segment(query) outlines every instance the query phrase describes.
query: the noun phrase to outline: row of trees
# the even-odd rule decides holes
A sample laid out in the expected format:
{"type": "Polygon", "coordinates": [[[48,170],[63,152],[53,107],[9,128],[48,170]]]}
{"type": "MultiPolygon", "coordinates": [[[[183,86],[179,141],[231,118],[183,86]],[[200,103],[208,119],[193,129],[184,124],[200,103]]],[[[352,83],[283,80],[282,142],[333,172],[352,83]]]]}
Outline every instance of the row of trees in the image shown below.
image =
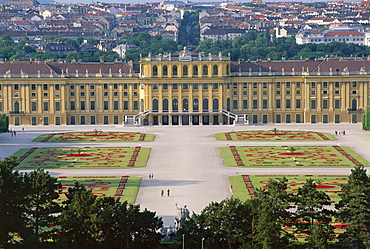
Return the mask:
{"type": "Polygon", "coordinates": [[[330,198],[326,193],[316,188],[317,182],[312,179],[307,179],[306,184],[299,188],[297,194],[290,194],[286,192],[287,188],[286,177],[278,180],[272,179],[267,185],[268,189],[258,189],[255,194],[256,198],[243,202],[236,199],[227,199],[217,203],[212,203],[199,214],[193,214],[180,230],[178,235],[180,240],[183,234],[186,239],[186,248],[202,248],[217,248],[270,249],[277,248],[316,248],[320,249],[337,248],[370,248],[370,179],[363,167],[355,167],[348,179],[348,184],[342,185],[341,200],[335,206],[330,206],[330,198]],[[344,233],[336,239],[331,221],[340,221],[349,225],[344,233]],[[291,234],[283,230],[285,226],[293,229],[299,234],[303,234],[309,236],[300,242],[291,234]]]}
{"type": "Polygon", "coordinates": [[[369,106],[367,107],[366,108],[364,115],[363,113],[362,125],[362,129],[365,130],[370,130],[370,106],[369,106]]]}
{"type": "Polygon", "coordinates": [[[237,248],[245,249],[250,248],[274,249],[287,248],[317,248],[321,249],[334,248],[370,248],[370,180],[363,166],[355,167],[348,179],[348,183],[342,186],[341,200],[335,206],[331,206],[330,199],[326,193],[316,188],[318,182],[312,179],[307,179],[306,183],[299,188],[296,194],[287,193],[287,178],[271,179],[266,189],[256,189],[255,198],[244,202],[233,198],[211,203],[198,214],[193,213],[178,232],[173,243],[160,243],[162,237],[158,232],[163,223],[161,219],[148,210],[140,211],[139,206],[116,202],[110,197],[96,197],[79,182],[69,189],[64,200],[60,200],[61,183],[42,169],[27,173],[21,174],[13,169],[19,163],[15,156],[0,161],[0,247],[9,248],[175,248],[237,248]],[[343,234],[336,239],[331,221],[340,221],[349,225],[343,234]],[[289,227],[300,234],[308,235],[304,240],[298,241],[294,236],[282,228],[289,227]]]}
{"type": "Polygon", "coordinates": [[[158,247],[161,236],[157,231],[163,224],[161,218],[156,217],[154,213],[147,210],[141,211],[138,205],[132,205],[125,202],[121,203],[117,202],[111,197],[104,197],[98,198],[82,185],[77,182],[74,187],[69,188],[64,201],[60,201],[60,194],[61,184],[53,177],[43,170],[39,169],[29,173],[21,174],[13,169],[19,162],[17,158],[13,156],[0,161],[0,248],[93,248],[154,248],[158,247]]]}

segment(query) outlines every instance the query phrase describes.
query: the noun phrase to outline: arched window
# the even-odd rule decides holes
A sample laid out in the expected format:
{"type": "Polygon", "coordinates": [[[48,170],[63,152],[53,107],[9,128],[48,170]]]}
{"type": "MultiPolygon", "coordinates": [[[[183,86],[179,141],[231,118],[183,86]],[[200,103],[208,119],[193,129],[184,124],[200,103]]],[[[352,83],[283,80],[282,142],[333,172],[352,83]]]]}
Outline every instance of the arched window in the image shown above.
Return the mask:
{"type": "Polygon", "coordinates": [[[213,111],[220,111],[218,110],[219,108],[219,102],[217,98],[214,98],[213,101],[213,111]]]}
{"type": "Polygon", "coordinates": [[[183,111],[188,111],[189,107],[188,106],[188,100],[189,99],[185,98],[183,100],[183,111]]]}
{"type": "Polygon", "coordinates": [[[208,98],[204,98],[202,102],[202,105],[203,111],[208,111],[209,108],[207,107],[209,106],[208,103],[208,98]]]}
{"type": "Polygon", "coordinates": [[[230,107],[231,103],[230,98],[227,98],[227,111],[230,111],[230,107]]]}
{"type": "Polygon", "coordinates": [[[208,67],[209,66],[205,65],[203,67],[203,75],[208,75],[208,67]]]}
{"type": "Polygon", "coordinates": [[[175,64],[172,68],[172,74],[173,76],[177,76],[178,74],[178,69],[176,65],[175,64]]]}
{"type": "Polygon", "coordinates": [[[193,67],[193,75],[198,75],[198,67],[199,66],[195,65],[193,67]]]}
{"type": "Polygon", "coordinates": [[[172,111],[178,111],[178,99],[173,99],[172,102],[172,111]]]}
{"type": "Polygon", "coordinates": [[[188,67],[189,66],[185,65],[183,67],[183,75],[186,76],[188,75],[188,67]]]}
{"type": "Polygon", "coordinates": [[[219,66],[215,65],[213,67],[213,75],[218,75],[218,67],[219,66]]]}
{"type": "Polygon", "coordinates": [[[168,107],[168,99],[163,99],[163,103],[162,101],[163,105],[163,108],[162,108],[164,112],[167,112],[169,108],[168,107]]]}
{"type": "Polygon", "coordinates": [[[152,110],[154,111],[158,111],[158,99],[153,99],[152,102],[152,110]]]}
{"type": "Polygon", "coordinates": [[[357,110],[357,100],[355,99],[353,99],[351,105],[352,105],[351,108],[353,110],[357,110]]]}
{"type": "Polygon", "coordinates": [[[155,64],[152,68],[152,75],[154,76],[158,76],[158,68],[155,64]]]}
{"type": "Polygon", "coordinates": [[[19,102],[17,101],[15,102],[14,103],[14,111],[15,113],[19,113],[19,102]]]}
{"type": "Polygon", "coordinates": [[[163,76],[167,76],[168,74],[168,68],[165,64],[165,66],[163,66],[163,76]]]}
{"type": "Polygon", "coordinates": [[[193,101],[193,111],[199,111],[199,102],[197,98],[194,98],[193,101]]]}

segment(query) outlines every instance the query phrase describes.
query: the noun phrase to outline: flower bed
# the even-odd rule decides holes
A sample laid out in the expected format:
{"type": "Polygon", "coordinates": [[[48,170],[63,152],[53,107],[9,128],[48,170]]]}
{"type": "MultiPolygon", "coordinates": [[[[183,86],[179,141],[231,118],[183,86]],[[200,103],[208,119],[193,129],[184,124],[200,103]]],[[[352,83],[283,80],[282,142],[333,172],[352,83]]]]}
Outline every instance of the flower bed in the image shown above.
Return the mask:
{"type": "Polygon", "coordinates": [[[216,139],[221,140],[228,140],[239,141],[243,140],[252,141],[282,141],[280,140],[287,141],[309,141],[332,140],[336,140],[336,138],[330,134],[318,132],[308,131],[293,131],[288,130],[284,131],[278,131],[276,134],[271,131],[240,131],[221,133],[215,135],[216,139]]]}

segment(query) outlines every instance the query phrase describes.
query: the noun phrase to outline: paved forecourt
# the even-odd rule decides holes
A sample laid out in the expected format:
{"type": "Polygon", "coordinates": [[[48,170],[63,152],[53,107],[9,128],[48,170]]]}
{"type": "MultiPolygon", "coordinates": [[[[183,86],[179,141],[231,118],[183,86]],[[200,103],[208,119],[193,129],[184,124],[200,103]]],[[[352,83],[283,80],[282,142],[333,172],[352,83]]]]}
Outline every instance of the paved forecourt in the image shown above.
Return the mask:
{"type": "Polygon", "coordinates": [[[326,174],[350,174],[350,168],[245,168],[227,167],[223,165],[222,159],[218,148],[231,145],[258,146],[269,145],[274,146],[333,145],[348,146],[365,159],[370,162],[370,149],[369,144],[370,132],[361,131],[361,124],[274,124],[275,125],[223,126],[149,126],[141,127],[103,126],[25,126],[24,132],[21,127],[9,127],[17,131],[17,135],[12,137],[10,133],[4,133],[0,134],[1,147],[0,154],[1,159],[8,156],[23,148],[40,147],[80,147],[84,146],[97,147],[139,146],[152,148],[147,167],[128,169],[54,169],[48,170],[53,176],[91,176],[110,175],[115,176],[126,175],[143,177],[136,203],[149,210],[156,211],[158,216],[162,217],[166,226],[173,225],[176,214],[175,203],[180,206],[187,205],[190,210],[198,213],[212,201],[218,201],[231,196],[228,176],[243,174],[253,175],[258,174],[311,174],[315,175],[326,174]],[[39,135],[56,132],[89,131],[100,129],[107,131],[148,132],[156,135],[155,141],[149,142],[92,143],[52,143],[30,142],[39,135]],[[346,131],[346,135],[335,135],[338,140],[330,141],[275,141],[271,142],[261,141],[218,141],[212,136],[216,133],[247,130],[269,130],[275,128],[282,130],[306,130],[330,133],[334,136],[334,131],[346,131]],[[170,196],[161,196],[161,189],[170,191],[170,196]],[[155,174],[153,179],[147,178],[150,173],[155,174]]]}

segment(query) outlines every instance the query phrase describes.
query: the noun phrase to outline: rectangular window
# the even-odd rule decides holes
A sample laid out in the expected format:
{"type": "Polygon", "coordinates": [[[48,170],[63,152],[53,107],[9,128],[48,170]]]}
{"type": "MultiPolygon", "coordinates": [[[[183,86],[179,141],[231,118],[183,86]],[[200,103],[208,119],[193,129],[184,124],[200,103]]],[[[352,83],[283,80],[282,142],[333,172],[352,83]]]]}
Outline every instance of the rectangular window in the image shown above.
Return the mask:
{"type": "Polygon", "coordinates": [[[70,101],[70,110],[75,110],[75,101],[70,101]]]}
{"type": "Polygon", "coordinates": [[[253,91],[253,95],[258,95],[258,91],[253,91]]]}
{"type": "Polygon", "coordinates": [[[198,89],[198,84],[193,84],[193,89],[198,89]]]}
{"type": "Polygon", "coordinates": [[[238,88],[238,84],[237,83],[233,83],[233,88],[236,89],[238,88]]]}
{"type": "Polygon", "coordinates": [[[84,90],[85,89],[85,85],[83,84],[80,85],[80,90],[84,90]]]}
{"type": "Polygon", "coordinates": [[[90,116],[90,122],[91,124],[95,124],[96,122],[96,117],[94,116],[90,116]]]}
{"type": "Polygon", "coordinates": [[[323,82],[323,88],[328,88],[328,82],[323,82]]]}
{"type": "Polygon", "coordinates": [[[128,110],[128,101],[123,101],[123,108],[124,110],[128,110]]]}
{"type": "Polygon", "coordinates": [[[340,93],[339,89],[338,91],[337,89],[334,93],[336,94],[334,95],[339,95],[340,93]]]}
{"type": "Polygon", "coordinates": [[[49,109],[49,103],[47,102],[43,102],[43,111],[48,111],[49,109]]]}
{"type": "Polygon", "coordinates": [[[3,106],[1,101],[0,104],[0,111],[3,111],[3,106]]]}
{"type": "Polygon", "coordinates": [[[113,89],[117,90],[118,88],[118,84],[116,83],[113,84],[113,89]]]}
{"type": "Polygon", "coordinates": [[[281,123],[281,115],[280,114],[276,114],[276,123],[281,123]]]}
{"type": "Polygon", "coordinates": [[[55,102],[55,111],[60,111],[60,102],[55,102]]]}
{"type": "Polygon", "coordinates": [[[128,89],[128,84],[126,83],[123,84],[123,89],[128,89]]]}
{"type": "Polygon", "coordinates": [[[75,125],[76,123],[76,117],[75,116],[71,116],[70,119],[70,123],[71,125],[75,125]]]}
{"type": "Polygon", "coordinates": [[[47,91],[48,89],[48,85],[47,84],[43,84],[43,90],[47,91]]]}
{"type": "Polygon", "coordinates": [[[248,91],[243,91],[243,95],[247,95],[248,93],[248,91]]]}
{"type": "Polygon", "coordinates": [[[103,95],[103,96],[107,97],[108,96],[108,92],[104,92],[103,95]]]}
{"type": "Polygon", "coordinates": [[[95,92],[90,92],[90,96],[93,97],[95,96],[95,92]]]}
{"type": "Polygon", "coordinates": [[[301,99],[296,99],[296,108],[301,108],[301,99]]]}
{"type": "Polygon", "coordinates": [[[262,107],[263,109],[267,109],[268,107],[268,100],[264,100],[266,99],[262,100],[262,107]]]}
{"type": "Polygon", "coordinates": [[[238,100],[233,100],[233,109],[238,109],[238,100]]]}
{"type": "Polygon", "coordinates": [[[326,90],[325,89],[322,93],[324,94],[322,95],[328,95],[328,91],[326,90]]]}
{"type": "Polygon", "coordinates": [[[103,84],[103,89],[106,90],[108,89],[108,84],[103,84]]]}
{"type": "Polygon", "coordinates": [[[17,90],[15,91],[19,90],[19,85],[18,84],[14,84],[14,90],[17,90]]]}
{"type": "Polygon", "coordinates": [[[286,95],[290,95],[291,93],[291,91],[289,89],[287,92],[286,90],[286,95]]]}
{"type": "Polygon", "coordinates": [[[296,88],[300,88],[301,87],[301,83],[300,82],[296,82],[296,88]]]}
{"type": "Polygon", "coordinates": [[[133,89],[138,89],[138,84],[136,83],[133,84],[133,89]]]}
{"type": "Polygon", "coordinates": [[[168,84],[163,84],[163,90],[167,90],[168,88],[168,84]]]}
{"type": "Polygon", "coordinates": [[[311,109],[316,109],[316,100],[311,100],[311,109]]]}
{"type": "Polygon", "coordinates": [[[243,109],[247,109],[248,107],[248,100],[243,100],[243,109]]]}
{"type": "Polygon", "coordinates": [[[253,109],[257,109],[258,107],[258,100],[253,100],[253,109]]]}
{"type": "Polygon", "coordinates": [[[247,84],[248,85],[245,81],[243,84],[243,88],[247,88],[247,84]]]}
{"type": "Polygon", "coordinates": [[[300,114],[296,114],[296,123],[301,123],[301,115],[300,114]]]}
{"type": "Polygon", "coordinates": [[[340,86],[340,82],[335,82],[335,88],[339,88],[340,86]]]}
{"type": "MultiPolygon", "coordinates": [[[[178,89],[178,85],[177,84],[173,84],[172,86],[174,90],[177,90],[178,89]]],[[[208,85],[207,84],[207,86],[208,86],[208,85]]]]}
{"type": "Polygon", "coordinates": [[[55,125],[60,125],[61,123],[61,118],[59,117],[55,117],[55,125]]]}
{"type": "Polygon", "coordinates": [[[255,81],[253,84],[253,88],[257,88],[257,83],[255,81]]]}
{"type": "Polygon", "coordinates": [[[291,123],[291,114],[286,114],[286,123],[291,123]]]}
{"type": "Polygon", "coordinates": [[[311,88],[316,88],[316,82],[311,82],[311,88]]]}
{"type": "Polygon", "coordinates": [[[218,84],[216,83],[213,84],[213,89],[218,89],[218,84]]]}
{"type": "Polygon", "coordinates": [[[317,123],[316,116],[317,115],[311,115],[311,123],[313,124],[317,123]]]}
{"type": "Polygon", "coordinates": [[[258,115],[253,115],[252,118],[252,122],[254,123],[258,123],[258,115]]]}
{"type": "Polygon", "coordinates": [[[280,99],[276,99],[276,108],[281,108],[281,100],[280,99]]]}
{"type": "Polygon", "coordinates": [[[286,99],[286,108],[291,108],[291,99],[286,99]]]}
{"type": "Polygon", "coordinates": [[[328,115],[323,115],[323,123],[328,123],[328,115]]]}
{"type": "Polygon", "coordinates": [[[80,92],[80,96],[83,97],[85,96],[85,92],[80,92]]]}
{"type": "Polygon", "coordinates": [[[113,109],[116,110],[118,110],[118,101],[114,101],[113,103],[114,105],[113,109]]]}
{"type": "Polygon", "coordinates": [[[316,95],[316,91],[311,91],[311,95],[314,95],[312,96],[316,95]]]}
{"type": "Polygon", "coordinates": [[[86,117],[84,116],[80,116],[80,124],[84,125],[85,123],[86,125],[86,117]]]}
{"type": "Polygon", "coordinates": [[[134,110],[138,110],[139,109],[138,106],[138,101],[133,101],[133,108],[134,110]]]}
{"type": "Polygon", "coordinates": [[[268,115],[263,115],[262,118],[263,118],[262,122],[264,123],[268,123],[268,115]]]}
{"type": "Polygon", "coordinates": [[[95,110],[95,101],[90,101],[90,110],[95,110]]]}
{"type": "Polygon", "coordinates": [[[109,117],[108,116],[104,116],[103,118],[104,120],[104,124],[109,124],[109,117]]]}
{"type": "Polygon", "coordinates": [[[37,124],[36,121],[37,123],[37,118],[35,117],[31,117],[31,125],[37,125],[37,124]]]}
{"type": "Polygon", "coordinates": [[[276,88],[280,88],[281,87],[281,83],[280,82],[276,82],[276,88]]]}
{"type": "Polygon", "coordinates": [[[276,95],[280,95],[281,93],[281,91],[279,89],[277,92],[276,90],[276,95]]]}
{"type": "Polygon", "coordinates": [[[46,92],[44,92],[43,95],[44,97],[48,97],[48,93],[46,92]]]}
{"type": "Polygon", "coordinates": [[[263,88],[267,88],[267,82],[263,82],[263,88]]]}
{"type": "Polygon", "coordinates": [[[123,96],[127,97],[128,96],[128,92],[123,92],[123,96]]]}
{"type": "Polygon", "coordinates": [[[262,91],[263,96],[264,95],[267,95],[267,91],[262,91]]]}
{"type": "MultiPolygon", "coordinates": [[[[183,89],[186,90],[188,89],[188,84],[183,84],[183,89]]],[[[216,85],[218,85],[216,84],[216,85]]],[[[215,84],[214,85],[215,85],[215,84]]],[[[215,86],[214,86],[215,87],[215,86]]],[[[216,88],[215,89],[216,89],[216,88]]]]}
{"type": "Polygon", "coordinates": [[[34,91],[36,90],[36,84],[31,84],[31,90],[34,91]]]}
{"type": "Polygon", "coordinates": [[[70,96],[73,97],[75,96],[75,92],[70,92],[70,96]]]}
{"type": "Polygon", "coordinates": [[[335,99],[334,102],[334,108],[336,109],[340,109],[340,100],[339,99],[335,99]]]}
{"type": "Polygon", "coordinates": [[[114,124],[118,124],[118,116],[113,116],[114,120],[113,122],[114,124]]]}
{"type": "Polygon", "coordinates": [[[37,109],[37,102],[31,102],[31,111],[36,111],[37,109]]]}
{"type": "Polygon", "coordinates": [[[357,82],[352,82],[352,88],[356,88],[357,86],[357,82]]]}
{"type": "Polygon", "coordinates": [[[103,110],[108,110],[108,101],[103,101],[103,110]]]}
{"type": "Polygon", "coordinates": [[[75,89],[75,85],[73,84],[71,84],[70,87],[71,90],[74,90],[75,89]]]}
{"type": "Polygon", "coordinates": [[[238,93],[237,91],[233,91],[233,95],[235,96],[239,94],[238,93]]]}
{"type": "Polygon", "coordinates": [[[80,110],[85,110],[85,101],[81,101],[80,104],[80,110]]]}
{"type": "Polygon", "coordinates": [[[94,90],[95,88],[96,87],[92,84],[90,84],[90,90],[94,90]]]}
{"type": "Polygon", "coordinates": [[[324,109],[328,109],[328,100],[326,99],[323,100],[323,104],[322,108],[324,109]]]}
{"type": "Polygon", "coordinates": [[[291,83],[290,82],[286,82],[286,88],[290,88],[291,87],[291,83]]]}
{"type": "Polygon", "coordinates": [[[335,123],[340,123],[340,114],[335,114],[335,123]]]}

